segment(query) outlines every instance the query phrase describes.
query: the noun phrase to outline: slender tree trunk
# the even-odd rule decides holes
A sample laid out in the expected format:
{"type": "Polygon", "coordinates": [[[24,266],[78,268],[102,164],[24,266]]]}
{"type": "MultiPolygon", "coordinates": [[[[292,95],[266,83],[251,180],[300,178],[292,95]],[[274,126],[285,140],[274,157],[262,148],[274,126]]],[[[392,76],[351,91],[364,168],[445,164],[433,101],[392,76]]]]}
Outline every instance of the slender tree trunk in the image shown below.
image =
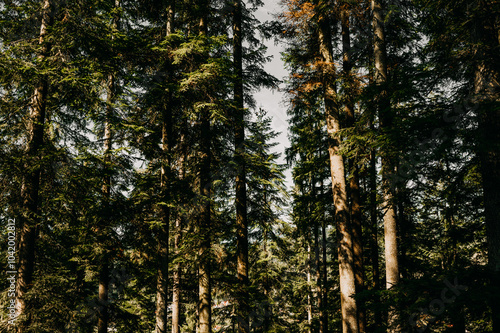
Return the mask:
{"type": "MultiPolygon", "coordinates": [[[[109,324],[109,299],[108,301],[109,291],[110,269],[109,246],[107,236],[113,217],[110,211],[111,191],[112,186],[110,173],[112,161],[112,156],[113,134],[112,126],[114,110],[114,106],[116,95],[115,79],[114,74],[109,74],[107,85],[107,101],[105,117],[104,148],[104,165],[105,175],[103,181],[102,192],[104,205],[104,225],[100,226],[98,237],[102,239],[100,245],[103,249],[103,253],[100,259],[99,268],[98,313],[98,324],[97,322],[98,333],[107,333],[109,324]]],[[[119,18],[114,16],[113,23],[114,28],[118,27],[119,18]]],[[[120,8],[120,0],[115,0],[115,7],[120,8]]]]}
{"type": "MultiPolygon", "coordinates": [[[[158,237],[157,252],[158,258],[157,279],[156,302],[156,325],[156,333],[167,333],[168,307],[168,276],[169,254],[169,244],[170,220],[171,212],[169,206],[161,204],[161,224],[158,237]]],[[[171,106],[172,98],[172,91],[167,91],[168,97],[166,103],[162,107],[162,155],[161,172],[160,187],[162,195],[161,201],[165,202],[169,202],[169,184],[171,176],[171,161],[172,139],[172,110],[171,106]]],[[[174,14],[174,4],[173,0],[167,10],[167,14],[166,35],[168,36],[172,33],[174,14]]],[[[166,80],[171,80],[169,75],[166,80]]]]}
{"type": "MultiPolygon", "coordinates": [[[[172,295],[172,333],[179,333],[180,317],[180,312],[181,290],[180,281],[181,269],[180,264],[176,264],[173,270],[172,276],[173,278],[172,295]]],[[[177,255],[180,249],[180,245],[182,234],[182,219],[179,215],[176,220],[176,233],[174,241],[174,250],[177,255]]]]}
{"type": "MultiPolygon", "coordinates": [[[[379,259],[378,233],[377,188],[377,172],[376,168],[377,158],[377,154],[376,149],[372,149],[370,153],[369,178],[369,187],[370,189],[369,198],[370,208],[369,206],[370,222],[370,247],[371,249],[370,258],[372,266],[372,287],[376,292],[381,290],[380,278],[379,259]]],[[[374,327],[381,327],[383,324],[383,319],[381,309],[374,309],[374,327]]],[[[373,133],[375,130],[375,122],[376,110],[371,104],[369,107],[370,116],[369,121],[369,128],[373,133]]],[[[369,74],[369,85],[373,87],[374,81],[373,58],[373,50],[372,48],[369,58],[370,65],[369,74]]],[[[380,303],[380,297],[377,296],[375,301],[380,303]]]]}
{"type": "Polygon", "coordinates": [[[335,74],[331,41],[330,25],[327,18],[322,13],[319,17],[319,41],[320,53],[324,62],[322,75],[326,116],[327,132],[328,130],[330,164],[332,181],[333,198],[335,209],[335,219],[337,226],[339,238],[339,247],[338,251],[339,261],[340,286],[343,333],[358,333],[358,321],[356,301],[352,297],[355,293],[354,259],[352,237],[347,200],[345,174],[344,163],[343,158],[339,151],[340,142],[339,133],[341,128],[340,124],[339,109],[334,82],[335,74]]]}
{"type": "MultiPolygon", "coordinates": [[[[157,280],[156,303],[156,333],[166,333],[167,329],[168,285],[169,244],[170,210],[168,206],[163,204],[161,207],[161,224],[159,232],[157,250],[158,259],[157,280]]],[[[162,196],[162,201],[168,201],[168,183],[170,179],[170,156],[171,152],[172,124],[172,116],[170,107],[166,106],[163,113],[162,136],[162,148],[163,152],[161,171],[161,178],[160,185],[162,196]]]]}
{"type": "MultiPolygon", "coordinates": [[[[396,215],[395,208],[395,201],[393,191],[394,185],[391,178],[395,170],[395,166],[392,154],[387,151],[382,151],[382,177],[384,230],[386,268],[386,288],[390,289],[398,284],[399,280],[399,274],[396,215]]],[[[380,127],[383,134],[387,135],[392,129],[392,124],[393,120],[387,88],[388,81],[384,27],[383,26],[383,13],[382,6],[379,0],[372,0],[371,4],[373,15],[374,49],[375,77],[375,84],[379,87],[379,92],[377,98],[377,103],[380,121],[380,127]]],[[[388,317],[388,332],[392,333],[400,331],[400,325],[399,314],[395,307],[390,307],[388,317]]],[[[385,148],[390,150],[390,147],[385,148]]]]}
{"type": "MultiPolygon", "coordinates": [[[[372,275],[373,280],[372,283],[372,287],[374,291],[381,291],[380,279],[379,258],[378,235],[378,224],[377,201],[376,153],[373,149],[370,158],[370,171],[369,169],[370,177],[370,231],[371,235],[370,240],[371,253],[372,275]]],[[[381,327],[383,323],[382,313],[379,309],[375,309],[374,316],[374,327],[381,327]]],[[[376,301],[380,302],[379,296],[376,301]]],[[[373,127],[372,123],[370,126],[373,127]]]]}
{"type": "Polygon", "coordinates": [[[233,62],[235,71],[234,94],[234,113],[235,117],[234,121],[235,129],[235,161],[237,166],[236,185],[236,222],[237,244],[237,277],[238,281],[237,292],[237,309],[238,333],[249,333],[249,303],[248,286],[249,282],[248,277],[248,228],[247,215],[246,192],[246,166],[244,152],[245,133],[244,116],[243,64],[242,25],[242,0],[234,0],[233,27],[233,62]]]}
{"type": "MultiPolygon", "coordinates": [[[[320,226],[319,225],[320,221],[314,221],[314,227],[315,257],[316,291],[317,305],[319,313],[319,333],[324,333],[324,328],[322,324],[323,310],[324,312],[323,305],[323,298],[321,266],[320,252],[321,244],[320,246],[319,230],[320,226]]],[[[317,196],[314,194],[314,200],[317,201],[317,196]]]]}
{"type": "MultiPolygon", "coordinates": [[[[107,333],[108,329],[109,319],[108,303],[109,287],[109,257],[107,253],[102,255],[100,260],[99,277],[98,303],[98,333],[107,333]]],[[[103,251],[107,252],[107,248],[103,251]]]]}
{"type": "MultiPolygon", "coordinates": [[[[210,175],[211,155],[210,145],[211,141],[210,112],[206,107],[201,110],[201,138],[200,191],[200,195],[202,199],[198,225],[200,230],[201,240],[199,252],[199,265],[198,269],[199,289],[198,314],[198,333],[212,333],[211,290],[210,255],[211,241],[210,237],[211,221],[210,209],[211,189],[210,175]]],[[[199,30],[201,35],[207,35],[207,13],[209,5],[208,0],[203,0],[201,5],[202,9],[199,24],[199,30]]]]}
{"type": "MultiPolygon", "coordinates": [[[[178,262],[173,269],[173,280],[172,315],[172,333],[180,333],[180,313],[181,291],[180,279],[181,275],[181,266],[178,262]]],[[[186,167],[185,162],[187,155],[185,137],[185,131],[186,127],[184,125],[179,142],[179,146],[181,150],[181,157],[179,163],[179,179],[182,180],[184,179],[186,167]]],[[[176,255],[179,254],[182,237],[182,217],[179,212],[176,221],[176,234],[174,240],[174,250],[176,255]]]]}
{"type": "Polygon", "coordinates": [[[199,281],[199,300],[198,304],[199,324],[199,333],[211,333],[211,296],[210,261],[210,206],[210,176],[209,172],[210,168],[210,127],[209,116],[206,111],[202,111],[202,137],[203,142],[202,147],[202,169],[200,173],[200,194],[202,197],[202,204],[199,224],[201,237],[200,252],[199,250],[200,262],[198,271],[199,281]]]}
{"type": "Polygon", "coordinates": [[[108,305],[109,283],[109,265],[110,267],[108,248],[107,235],[112,217],[110,210],[111,190],[111,178],[109,172],[112,162],[111,158],[113,139],[112,121],[113,113],[113,105],[115,101],[115,79],[113,74],[108,75],[107,102],[105,117],[104,150],[104,170],[106,170],[103,182],[102,191],[104,211],[104,222],[99,229],[99,236],[103,253],[99,265],[99,279],[98,302],[99,306],[98,313],[98,333],[106,333],[108,329],[109,317],[108,305]]]}
{"type": "Polygon", "coordinates": [[[323,221],[322,230],[322,256],[323,260],[322,271],[322,300],[323,298],[322,307],[320,310],[320,328],[323,333],[328,333],[328,311],[326,310],[328,305],[328,277],[327,254],[327,244],[326,225],[326,221],[323,221]]]}
{"type": "MultiPolygon", "coordinates": [[[[22,182],[21,190],[22,212],[19,225],[18,240],[19,261],[16,291],[16,309],[17,315],[26,316],[23,322],[19,324],[17,332],[21,333],[26,331],[30,323],[27,303],[25,298],[32,285],[35,257],[36,232],[40,222],[38,213],[41,166],[41,157],[44,141],[44,129],[47,99],[48,82],[43,77],[35,87],[30,107],[28,140],[25,152],[25,173],[22,182]]],[[[42,17],[40,29],[39,42],[41,48],[38,58],[41,63],[49,54],[51,46],[46,40],[47,29],[51,22],[51,4],[50,0],[43,0],[42,17]]]]}
{"type": "Polygon", "coordinates": [[[268,332],[271,326],[272,312],[271,306],[269,300],[271,293],[271,284],[269,280],[269,276],[268,272],[270,271],[269,264],[269,256],[270,256],[267,245],[268,241],[267,229],[263,229],[263,251],[266,259],[265,263],[266,267],[264,283],[265,306],[265,310],[263,328],[264,332],[268,332]]]}
{"type": "MultiPolygon", "coordinates": [[[[351,221],[355,276],[356,282],[356,293],[361,292],[364,288],[363,248],[362,247],[362,222],[361,201],[359,181],[359,168],[356,157],[349,160],[349,164],[351,173],[349,186],[351,203],[351,221]]],[[[352,77],[352,70],[350,36],[350,9],[348,4],[344,4],[341,13],[342,38],[343,52],[343,71],[346,100],[345,109],[347,125],[352,128],[355,124],[354,104],[353,99],[355,92],[354,81],[352,77]]],[[[358,305],[359,333],[365,333],[366,320],[364,308],[358,305]]]]}

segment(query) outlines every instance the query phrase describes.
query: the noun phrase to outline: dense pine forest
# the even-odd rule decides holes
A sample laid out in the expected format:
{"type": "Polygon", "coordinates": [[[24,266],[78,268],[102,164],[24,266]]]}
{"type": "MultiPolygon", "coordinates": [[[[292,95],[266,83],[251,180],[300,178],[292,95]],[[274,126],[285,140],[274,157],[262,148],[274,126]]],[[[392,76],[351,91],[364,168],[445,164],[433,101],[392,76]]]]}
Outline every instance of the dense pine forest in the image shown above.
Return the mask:
{"type": "Polygon", "coordinates": [[[496,0],[280,0],[221,0],[0,0],[0,264],[0,332],[241,333],[261,332],[308,333],[500,332],[500,2],[496,0]],[[288,113],[287,143],[273,125],[273,110],[266,110],[254,96],[261,89],[280,90],[281,105],[288,113]],[[279,48],[287,77],[276,77],[265,71],[271,59],[268,47],[279,48]],[[264,21],[257,13],[271,4],[280,8],[264,21]]]}

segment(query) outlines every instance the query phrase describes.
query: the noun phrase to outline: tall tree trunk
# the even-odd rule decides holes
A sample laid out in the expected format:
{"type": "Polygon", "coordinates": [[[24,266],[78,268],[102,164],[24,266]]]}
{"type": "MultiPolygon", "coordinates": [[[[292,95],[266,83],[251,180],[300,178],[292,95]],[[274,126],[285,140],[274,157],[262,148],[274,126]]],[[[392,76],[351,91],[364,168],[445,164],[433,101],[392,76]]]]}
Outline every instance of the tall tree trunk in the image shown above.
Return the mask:
{"type": "MultiPolygon", "coordinates": [[[[116,95],[115,79],[114,74],[109,74],[107,85],[107,101],[105,117],[104,148],[104,165],[105,175],[103,181],[102,192],[105,212],[104,217],[104,223],[99,229],[99,235],[103,252],[99,265],[99,279],[98,302],[99,307],[98,312],[98,333],[107,333],[109,322],[109,303],[108,299],[109,291],[110,269],[109,247],[107,234],[109,230],[113,217],[110,211],[111,191],[112,186],[110,173],[112,161],[112,152],[113,138],[112,121],[114,110],[114,106],[116,95]]],[[[119,17],[115,16],[113,19],[113,28],[118,27],[119,17]]],[[[115,0],[115,8],[120,8],[120,0],[115,0]]]]}
{"type": "Polygon", "coordinates": [[[329,20],[324,14],[319,14],[319,41],[320,53],[324,61],[322,76],[326,117],[329,145],[328,149],[330,158],[330,164],[334,205],[335,209],[335,219],[337,226],[339,238],[339,247],[338,251],[339,261],[340,286],[343,333],[358,333],[357,305],[353,297],[355,293],[355,284],[352,236],[347,201],[345,171],[343,158],[339,151],[340,142],[339,133],[341,128],[340,124],[339,109],[334,82],[335,76],[335,70],[333,62],[333,55],[331,41],[331,36],[329,20]]]}
{"type": "MultiPolygon", "coordinates": [[[[320,226],[319,225],[320,221],[314,221],[314,227],[313,225],[314,230],[315,256],[316,291],[317,305],[319,313],[319,318],[320,322],[319,329],[319,333],[324,333],[324,328],[322,324],[323,310],[324,312],[323,305],[323,298],[321,266],[322,265],[320,257],[320,247],[321,249],[319,234],[319,230],[320,226]]],[[[316,195],[313,196],[315,202],[318,199],[316,195]]]]}
{"type": "MultiPolygon", "coordinates": [[[[26,294],[31,288],[34,270],[36,233],[40,222],[38,212],[41,165],[41,157],[44,141],[44,129],[47,98],[48,82],[42,77],[35,87],[31,102],[30,109],[27,145],[25,151],[25,173],[22,182],[21,190],[22,212],[19,225],[18,240],[19,261],[16,291],[16,309],[17,315],[26,316],[25,320],[18,327],[18,333],[25,332],[29,326],[30,321],[26,299],[26,294]]],[[[49,54],[51,46],[46,39],[47,29],[51,22],[51,4],[49,0],[43,0],[39,42],[41,48],[38,57],[40,64],[49,54]]]]}
{"type": "MultiPolygon", "coordinates": [[[[378,235],[377,184],[377,172],[376,168],[377,158],[377,154],[376,149],[372,148],[370,154],[369,177],[369,187],[370,191],[369,195],[370,233],[370,249],[371,247],[370,259],[372,266],[372,289],[376,291],[381,291],[380,279],[379,256],[378,235]]],[[[371,103],[368,109],[370,113],[369,122],[370,131],[375,132],[375,124],[376,110],[371,103]]],[[[382,311],[378,308],[374,310],[374,327],[381,327],[383,323],[382,311]]],[[[373,58],[373,45],[369,57],[370,68],[369,71],[369,85],[373,87],[374,81],[373,58]]],[[[380,302],[380,297],[376,296],[375,302],[380,302]]]]}
{"type": "MultiPolygon", "coordinates": [[[[265,305],[265,309],[263,327],[263,332],[268,332],[270,328],[271,324],[272,314],[272,309],[270,304],[269,299],[271,295],[271,283],[269,279],[269,272],[271,268],[269,268],[269,259],[270,253],[269,253],[267,244],[268,242],[268,237],[267,230],[268,229],[264,228],[263,233],[263,252],[266,259],[265,264],[266,268],[265,273],[264,285],[265,305]]],[[[266,196],[264,193],[264,200],[266,203],[266,196]]]]}
{"type": "MultiPolygon", "coordinates": [[[[372,289],[375,291],[381,291],[380,279],[379,258],[378,233],[378,223],[377,200],[376,154],[375,150],[372,150],[370,158],[369,180],[370,184],[370,243],[371,253],[372,275],[372,289]]],[[[374,314],[374,327],[381,327],[383,323],[382,313],[379,309],[375,309],[374,314]]],[[[380,302],[378,295],[376,301],[380,302]]],[[[373,124],[369,126],[373,128],[373,124]]]]}
{"type": "MultiPolygon", "coordinates": [[[[180,279],[181,273],[181,266],[178,262],[173,269],[173,283],[172,290],[173,288],[172,307],[172,333],[180,333],[180,313],[181,291],[180,279]]],[[[186,170],[185,161],[187,157],[186,144],[186,135],[185,130],[187,129],[187,125],[183,127],[179,142],[179,146],[181,151],[181,157],[179,161],[179,181],[184,179],[186,170]]],[[[174,250],[176,255],[179,255],[182,237],[182,215],[179,213],[176,220],[176,234],[174,240],[174,250]]]]}
{"type": "MultiPolygon", "coordinates": [[[[157,252],[158,260],[157,277],[156,300],[156,325],[156,333],[167,333],[168,307],[168,276],[169,254],[169,240],[170,218],[171,212],[169,206],[165,204],[169,199],[169,183],[171,180],[171,161],[172,139],[172,91],[167,91],[167,99],[164,105],[162,105],[162,152],[160,188],[162,195],[161,199],[164,203],[161,206],[161,223],[158,237],[157,252]]],[[[172,0],[167,10],[166,36],[172,34],[174,14],[174,3],[172,0]]],[[[166,79],[170,81],[171,77],[168,75],[166,79]]],[[[167,68],[167,73],[172,72],[167,68]]],[[[167,67],[171,67],[168,63],[167,67]]]]}
{"type": "Polygon", "coordinates": [[[113,139],[112,123],[113,111],[113,105],[115,101],[115,96],[114,77],[111,73],[108,77],[107,98],[107,103],[105,117],[104,150],[104,164],[105,175],[103,181],[102,191],[104,211],[104,222],[99,229],[99,236],[103,253],[100,259],[99,266],[99,279],[98,302],[99,306],[98,313],[98,333],[106,333],[108,330],[109,316],[108,305],[109,283],[109,245],[107,241],[107,235],[112,217],[110,210],[111,190],[111,181],[110,172],[112,160],[111,159],[113,139]]]}
{"type": "MultiPolygon", "coordinates": [[[[210,255],[211,241],[210,237],[211,221],[210,209],[211,189],[210,171],[211,159],[211,139],[210,116],[210,111],[205,106],[201,111],[201,143],[200,186],[201,206],[198,225],[201,237],[201,241],[199,251],[199,265],[198,269],[199,289],[198,314],[198,333],[212,333],[211,290],[210,255]]],[[[209,6],[208,0],[203,0],[201,5],[202,9],[199,24],[200,35],[207,35],[207,13],[209,6]]]]}
{"type": "MultiPolygon", "coordinates": [[[[484,200],[486,232],[488,248],[488,266],[491,273],[490,282],[491,288],[498,291],[500,284],[500,72],[499,59],[497,51],[500,45],[500,31],[494,29],[495,21],[499,22],[498,14],[488,13],[489,8],[487,8],[485,2],[477,1],[476,13],[482,13],[483,16],[474,18],[475,28],[473,33],[476,56],[473,99],[478,114],[479,124],[478,132],[479,136],[478,155],[480,159],[484,200]]],[[[500,333],[500,307],[497,294],[489,300],[492,311],[493,332],[500,333]]]]}
{"type": "Polygon", "coordinates": [[[322,300],[323,298],[322,307],[320,310],[320,330],[324,333],[328,333],[328,311],[326,310],[328,305],[328,277],[327,254],[327,243],[326,226],[326,222],[324,219],[322,226],[322,258],[323,262],[322,269],[322,300]]]}
{"type": "Polygon", "coordinates": [[[201,240],[200,248],[199,252],[200,260],[198,272],[199,280],[199,300],[198,304],[199,326],[199,333],[211,333],[211,294],[210,261],[210,208],[210,127],[209,116],[205,110],[203,110],[201,129],[202,139],[202,166],[200,172],[200,194],[202,198],[202,204],[199,225],[201,240]]]}
{"type": "MultiPolygon", "coordinates": [[[[181,267],[179,263],[177,263],[174,268],[172,274],[173,281],[172,292],[172,333],[179,333],[180,325],[180,311],[181,289],[180,281],[181,271],[181,267]]],[[[175,230],[176,234],[174,240],[174,250],[177,255],[179,252],[181,239],[182,237],[182,217],[178,216],[176,220],[176,226],[175,230]]]]}
{"type": "MultiPolygon", "coordinates": [[[[158,258],[157,279],[156,302],[156,333],[166,333],[167,329],[168,285],[169,244],[170,207],[162,203],[161,208],[161,224],[158,237],[157,252],[158,258]]],[[[162,160],[160,185],[162,196],[162,201],[167,201],[169,196],[168,182],[170,181],[170,159],[171,149],[172,127],[172,115],[170,107],[167,105],[163,111],[162,138],[162,160]]]]}
{"type": "MultiPolygon", "coordinates": [[[[362,223],[361,200],[359,181],[359,168],[357,159],[354,157],[349,160],[349,165],[351,173],[349,187],[350,191],[352,239],[353,246],[354,264],[356,284],[356,293],[363,291],[364,287],[364,274],[363,259],[362,236],[362,223]]],[[[350,42],[350,11],[349,4],[343,4],[341,11],[342,41],[343,49],[343,72],[345,91],[345,110],[347,126],[352,128],[355,124],[354,104],[353,99],[355,92],[354,81],[352,77],[351,47],[350,42]]],[[[359,325],[359,333],[365,333],[366,321],[364,308],[357,305],[359,325]]]]}
{"type": "MultiPolygon", "coordinates": [[[[398,284],[399,280],[398,248],[397,241],[397,230],[395,206],[395,201],[393,191],[394,185],[391,177],[395,171],[395,166],[391,151],[392,147],[387,147],[381,152],[382,160],[382,175],[384,234],[385,246],[386,274],[386,288],[390,289],[398,284]]],[[[389,134],[392,129],[393,118],[391,110],[387,87],[388,82],[385,37],[383,22],[383,12],[380,0],[372,0],[371,5],[373,14],[373,18],[372,22],[374,35],[373,48],[374,46],[375,82],[379,89],[377,100],[381,132],[385,135],[389,134]]],[[[388,332],[400,332],[400,322],[398,312],[395,307],[390,307],[388,315],[388,332]]]]}
{"type": "Polygon", "coordinates": [[[235,154],[235,160],[237,168],[236,182],[236,222],[237,244],[237,277],[238,281],[237,292],[237,311],[238,333],[249,333],[249,303],[248,286],[249,282],[248,277],[248,231],[246,193],[246,165],[244,153],[245,151],[244,100],[243,77],[243,65],[242,16],[242,0],[234,0],[233,27],[233,61],[235,73],[234,92],[234,98],[235,154]]]}

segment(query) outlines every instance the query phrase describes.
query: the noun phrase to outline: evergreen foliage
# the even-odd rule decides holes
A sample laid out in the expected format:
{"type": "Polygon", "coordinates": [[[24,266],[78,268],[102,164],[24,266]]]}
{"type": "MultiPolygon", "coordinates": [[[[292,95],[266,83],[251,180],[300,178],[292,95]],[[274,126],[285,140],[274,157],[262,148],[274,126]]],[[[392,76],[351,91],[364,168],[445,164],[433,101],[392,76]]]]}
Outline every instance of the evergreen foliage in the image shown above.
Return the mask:
{"type": "Polygon", "coordinates": [[[358,0],[350,1],[284,0],[274,22],[261,22],[255,14],[268,0],[77,0],[4,0],[0,4],[0,263],[6,273],[0,283],[0,331],[5,332],[333,332],[499,332],[500,326],[498,299],[500,292],[500,175],[500,8],[498,1],[358,0]],[[253,93],[264,87],[276,89],[281,81],[265,71],[268,40],[273,37],[283,46],[282,58],[290,75],[284,80],[289,146],[281,153],[270,110],[258,109],[253,93]],[[392,272],[383,269],[398,261],[397,283],[384,287],[392,272]],[[394,212],[396,230],[389,230],[384,220],[389,208],[394,212]],[[397,253],[383,252],[388,238],[397,240],[397,253]],[[351,298],[344,298],[346,283],[355,287],[351,298]],[[294,184],[285,183],[288,168],[294,184]],[[346,185],[344,194],[338,192],[340,184],[346,185]]]}

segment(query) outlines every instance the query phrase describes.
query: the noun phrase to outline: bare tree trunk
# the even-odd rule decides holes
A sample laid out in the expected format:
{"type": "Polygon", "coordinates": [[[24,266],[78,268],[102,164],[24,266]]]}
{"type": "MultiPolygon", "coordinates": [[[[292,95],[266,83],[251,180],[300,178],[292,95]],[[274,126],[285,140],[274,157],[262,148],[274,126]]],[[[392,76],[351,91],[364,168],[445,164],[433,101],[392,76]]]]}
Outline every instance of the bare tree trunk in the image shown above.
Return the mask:
{"type": "MultiPolygon", "coordinates": [[[[370,230],[371,235],[370,240],[371,253],[372,275],[373,278],[372,285],[373,290],[377,291],[381,291],[380,279],[379,258],[378,235],[377,191],[376,168],[376,154],[374,150],[372,150],[370,158],[370,230]]],[[[375,309],[374,316],[374,327],[381,327],[383,323],[382,313],[379,309],[375,309]]],[[[376,301],[380,301],[378,296],[376,301]]]]}
{"type": "MultiPolygon", "coordinates": [[[[319,318],[320,322],[319,329],[319,333],[324,333],[324,329],[322,324],[323,310],[324,312],[323,305],[323,297],[321,269],[320,250],[319,225],[320,221],[314,221],[314,241],[315,255],[316,291],[317,305],[319,313],[319,318]]],[[[317,201],[317,197],[314,193],[314,200],[317,201]]]]}
{"type": "Polygon", "coordinates": [[[328,277],[327,254],[327,246],[326,225],[326,221],[323,221],[322,230],[322,256],[323,260],[322,271],[322,300],[323,298],[322,307],[320,310],[320,328],[323,333],[328,333],[328,311],[326,310],[328,305],[328,277]]]}
{"type": "Polygon", "coordinates": [[[235,117],[234,121],[235,129],[235,161],[237,166],[236,185],[236,222],[237,244],[237,277],[238,281],[237,292],[237,311],[238,333],[249,333],[249,303],[248,287],[249,283],[248,276],[248,231],[246,193],[246,165],[244,153],[245,149],[244,144],[245,140],[244,111],[243,70],[243,63],[242,14],[242,0],[234,0],[233,27],[233,62],[235,71],[234,94],[234,113],[235,117]]]}
{"type": "MultiPolygon", "coordinates": [[[[27,303],[25,298],[32,285],[35,259],[36,232],[40,222],[38,213],[40,178],[41,171],[40,158],[44,141],[44,130],[48,84],[43,77],[35,87],[30,107],[29,126],[27,145],[25,151],[25,173],[22,182],[21,190],[22,212],[19,225],[18,240],[19,260],[16,290],[16,311],[18,316],[26,316],[17,328],[19,333],[25,332],[29,326],[30,322],[27,303]]],[[[47,30],[51,20],[51,4],[49,0],[44,0],[42,10],[42,17],[40,29],[39,42],[42,48],[37,58],[42,62],[49,54],[51,46],[46,40],[47,30]]]]}
{"type": "Polygon", "coordinates": [[[329,143],[329,151],[334,205],[336,210],[335,215],[339,238],[339,247],[338,251],[339,261],[340,285],[343,331],[345,333],[358,333],[358,319],[356,302],[352,296],[355,294],[354,257],[350,221],[347,200],[344,163],[343,158],[339,151],[340,141],[339,134],[340,128],[339,109],[334,82],[335,72],[333,61],[330,26],[328,18],[321,14],[319,15],[319,41],[320,53],[324,62],[322,75],[324,94],[327,127],[329,143]]]}
{"type": "MultiPolygon", "coordinates": [[[[169,244],[170,210],[168,206],[163,204],[161,207],[161,224],[158,237],[157,253],[158,257],[157,281],[156,302],[156,333],[166,333],[167,329],[168,285],[169,244]]],[[[171,132],[172,114],[168,105],[163,113],[162,140],[163,159],[161,169],[161,177],[160,186],[162,194],[162,201],[166,201],[168,194],[168,184],[170,176],[170,168],[171,132]]]]}
{"type": "MultiPolygon", "coordinates": [[[[392,154],[386,151],[382,151],[382,177],[384,230],[386,268],[386,288],[390,289],[398,284],[399,280],[398,247],[397,242],[397,229],[395,207],[395,201],[393,191],[394,185],[391,181],[391,177],[395,171],[395,166],[392,154]]],[[[372,0],[371,5],[373,14],[374,50],[375,78],[375,84],[380,88],[377,98],[377,103],[380,121],[380,127],[383,134],[387,134],[392,128],[393,117],[391,111],[390,103],[387,88],[388,81],[385,40],[385,36],[383,24],[383,13],[382,6],[379,0],[372,0]]],[[[388,317],[388,332],[393,333],[400,331],[400,321],[398,312],[395,307],[390,307],[388,317]]]]}
{"type": "MultiPolygon", "coordinates": [[[[112,185],[109,170],[111,169],[112,157],[113,134],[112,125],[112,121],[114,110],[114,105],[116,97],[115,79],[114,74],[109,74],[107,85],[107,103],[105,117],[104,148],[104,165],[105,175],[103,181],[102,192],[105,212],[104,217],[104,223],[99,229],[100,246],[102,247],[103,253],[100,259],[99,268],[98,313],[98,324],[97,322],[98,333],[107,333],[109,324],[109,303],[108,299],[109,291],[110,269],[109,246],[107,239],[107,235],[111,223],[112,217],[110,210],[111,192],[112,185]]],[[[118,27],[119,17],[113,17],[113,24],[114,28],[118,27]]],[[[120,0],[115,0],[115,8],[120,7],[120,0]]]]}
{"type": "MultiPolygon", "coordinates": [[[[169,244],[170,220],[171,212],[169,206],[161,204],[161,224],[158,237],[157,252],[158,258],[157,279],[156,302],[156,325],[156,333],[167,333],[168,307],[168,276],[169,254],[169,244]]],[[[171,161],[172,139],[172,110],[171,106],[172,98],[172,92],[168,90],[168,97],[166,103],[162,107],[162,155],[161,172],[160,187],[162,195],[161,201],[168,202],[169,198],[169,190],[168,185],[171,180],[171,161]]],[[[172,34],[174,14],[174,2],[171,2],[167,10],[166,36],[172,34]]],[[[166,80],[170,80],[169,76],[166,80]]]]}
{"type": "MultiPolygon", "coordinates": [[[[180,333],[180,313],[181,291],[180,279],[181,273],[181,266],[178,262],[173,269],[173,281],[172,314],[172,333],[180,333]]],[[[180,139],[179,146],[181,150],[181,157],[179,163],[179,179],[183,181],[185,174],[185,161],[187,157],[186,145],[185,140],[185,133],[186,127],[183,127],[180,139]]],[[[176,234],[174,240],[174,250],[176,255],[179,254],[182,237],[182,217],[179,213],[176,220],[176,234]]]]}
{"type": "MultiPolygon", "coordinates": [[[[356,157],[349,160],[350,172],[351,172],[349,185],[351,204],[351,221],[355,276],[356,282],[356,293],[361,292],[364,288],[364,274],[363,259],[362,236],[362,223],[361,200],[359,182],[359,168],[356,157]]],[[[346,100],[345,108],[346,118],[349,127],[353,127],[355,123],[354,104],[353,100],[355,92],[354,81],[352,77],[352,70],[350,36],[350,9],[348,4],[344,4],[341,13],[342,38],[343,52],[343,72],[346,100]]],[[[366,321],[364,307],[357,305],[359,325],[359,333],[365,333],[366,321]]]]}
{"type": "Polygon", "coordinates": [[[200,227],[201,241],[199,253],[200,260],[198,272],[199,280],[199,300],[198,304],[199,324],[199,333],[211,333],[211,296],[210,261],[210,223],[210,176],[209,172],[210,168],[210,124],[207,112],[204,109],[202,123],[202,139],[204,143],[202,145],[202,169],[200,173],[200,194],[202,197],[202,204],[199,225],[200,227]]]}
{"type": "Polygon", "coordinates": [[[102,191],[104,211],[104,223],[99,228],[99,232],[98,236],[103,253],[100,259],[99,266],[98,311],[98,333],[106,333],[108,329],[109,318],[108,307],[109,281],[109,260],[107,234],[112,217],[110,211],[111,189],[111,179],[109,172],[112,162],[111,155],[113,140],[112,122],[113,112],[113,105],[115,101],[115,80],[113,74],[108,75],[107,102],[105,117],[104,150],[104,170],[106,170],[103,182],[102,191]]]}
{"type": "MultiPolygon", "coordinates": [[[[370,191],[369,198],[370,208],[369,206],[370,222],[370,249],[371,247],[370,259],[372,266],[372,289],[376,291],[381,291],[380,279],[379,256],[378,233],[377,188],[377,169],[376,171],[377,154],[376,149],[372,149],[370,153],[369,178],[369,185],[370,191]]],[[[383,319],[381,309],[374,309],[374,327],[381,327],[383,324],[383,319]]],[[[374,81],[373,59],[374,53],[372,48],[369,58],[370,67],[369,72],[369,85],[373,87],[374,81]]],[[[369,106],[370,117],[369,120],[369,127],[371,131],[375,131],[375,122],[376,110],[373,106],[369,106]]],[[[380,297],[377,296],[375,301],[380,303],[380,297]]]]}

